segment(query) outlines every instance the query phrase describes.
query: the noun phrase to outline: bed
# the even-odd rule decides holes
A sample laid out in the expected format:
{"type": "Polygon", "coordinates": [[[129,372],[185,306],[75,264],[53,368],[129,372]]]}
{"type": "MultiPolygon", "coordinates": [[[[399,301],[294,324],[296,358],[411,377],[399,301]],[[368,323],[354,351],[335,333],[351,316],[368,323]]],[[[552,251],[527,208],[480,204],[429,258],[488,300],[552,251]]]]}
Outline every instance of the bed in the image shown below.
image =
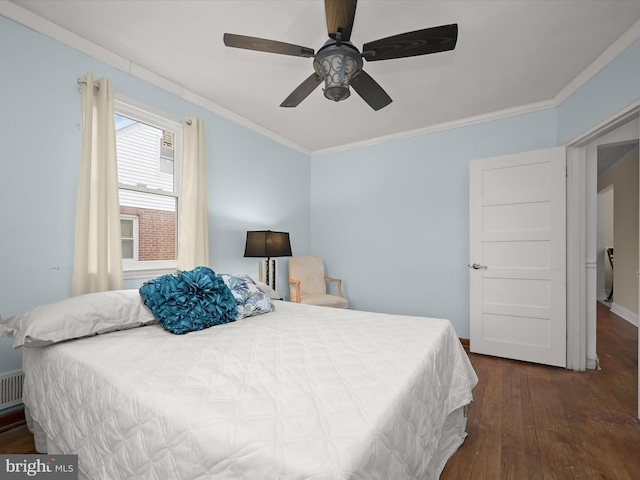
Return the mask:
{"type": "MultiPolygon", "coordinates": [[[[29,425],[35,436],[38,452],[78,454],[80,479],[299,479],[420,480],[437,479],[446,462],[465,439],[466,413],[477,378],[449,320],[384,314],[304,305],[272,300],[273,310],[179,336],[167,331],[150,316],[137,291],[105,292],[87,308],[101,312],[88,321],[77,313],[65,324],[92,324],[89,336],[43,340],[20,330],[16,323],[5,325],[4,332],[23,342],[23,367],[25,374],[24,399],[29,425]],[[128,318],[119,328],[99,323],[108,316],[128,318]],[[114,309],[103,305],[127,300],[128,306],[114,309]]],[[[70,305],[58,308],[52,316],[63,317],[70,305]]]]}

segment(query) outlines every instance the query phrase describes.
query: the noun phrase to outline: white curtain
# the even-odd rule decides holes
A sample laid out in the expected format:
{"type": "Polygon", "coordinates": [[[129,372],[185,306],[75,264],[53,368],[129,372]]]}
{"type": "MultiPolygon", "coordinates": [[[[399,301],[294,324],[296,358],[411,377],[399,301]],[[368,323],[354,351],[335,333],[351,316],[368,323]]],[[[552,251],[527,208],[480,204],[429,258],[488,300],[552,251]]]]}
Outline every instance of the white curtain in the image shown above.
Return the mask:
{"type": "Polygon", "coordinates": [[[207,185],[204,123],[202,119],[191,117],[184,123],[183,132],[182,182],[180,201],[179,230],[177,261],[178,270],[189,270],[199,266],[209,266],[209,243],[207,185]]]}
{"type": "Polygon", "coordinates": [[[123,279],[116,146],[113,94],[110,80],[102,77],[94,84],[92,73],[87,73],[84,80],[80,82],[82,91],[82,145],[77,198],[74,255],[74,268],[72,282],[72,294],[76,295],[102,291],[122,289],[123,279]]]}

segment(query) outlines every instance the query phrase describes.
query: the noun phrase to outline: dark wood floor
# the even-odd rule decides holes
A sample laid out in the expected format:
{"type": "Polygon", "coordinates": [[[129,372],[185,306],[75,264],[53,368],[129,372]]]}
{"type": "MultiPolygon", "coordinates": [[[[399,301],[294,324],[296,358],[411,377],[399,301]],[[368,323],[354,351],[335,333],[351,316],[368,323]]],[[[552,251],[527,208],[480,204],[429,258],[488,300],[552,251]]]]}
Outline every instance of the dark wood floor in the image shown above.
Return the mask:
{"type": "Polygon", "coordinates": [[[27,428],[23,409],[18,409],[5,414],[0,419],[0,454],[13,454],[36,453],[34,444],[33,437],[27,428]]]}
{"type": "Polygon", "coordinates": [[[599,304],[597,346],[601,369],[579,372],[472,354],[470,358],[479,378],[468,416],[468,436],[463,445],[449,461],[440,480],[489,480],[640,479],[640,423],[637,419],[638,405],[638,329],[599,304]]]}
{"type": "MultiPolygon", "coordinates": [[[[474,401],[469,410],[467,439],[445,468],[440,480],[550,480],[581,479],[634,480],[640,478],[640,423],[637,419],[638,400],[637,395],[638,329],[610,312],[606,307],[598,305],[598,350],[602,370],[579,372],[472,354],[470,358],[479,376],[479,383],[474,392],[474,401]]],[[[24,425],[0,434],[0,453],[34,453],[33,439],[24,425]]]]}

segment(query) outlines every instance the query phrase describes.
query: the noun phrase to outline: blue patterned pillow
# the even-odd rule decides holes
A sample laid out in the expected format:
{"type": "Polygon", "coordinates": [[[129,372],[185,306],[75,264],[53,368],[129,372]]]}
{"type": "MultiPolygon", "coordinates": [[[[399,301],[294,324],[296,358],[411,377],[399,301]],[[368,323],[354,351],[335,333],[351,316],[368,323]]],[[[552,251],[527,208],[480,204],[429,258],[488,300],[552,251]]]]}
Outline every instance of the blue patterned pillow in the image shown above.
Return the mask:
{"type": "Polygon", "coordinates": [[[236,303],[233,295],[221,277],[217,275],[209,268],[201,266],[189,271],[184,271],[177,274],[167,274],[147,282],[138,290],[146,306],[150,309],[157,320],[165,329],[175,334],[182,334],[234,321],[237,313],[236,303]]]}
{"type": "Polygon", "coordinates": [[[274,306],[270,299],[259,288],[251,279],[248,275],[236,275],[222,274],[220,275],[231,290],[236,301],[238,314],[237,319],[245,318],[251,316],[266,313],[273,311],[274,306]]]}

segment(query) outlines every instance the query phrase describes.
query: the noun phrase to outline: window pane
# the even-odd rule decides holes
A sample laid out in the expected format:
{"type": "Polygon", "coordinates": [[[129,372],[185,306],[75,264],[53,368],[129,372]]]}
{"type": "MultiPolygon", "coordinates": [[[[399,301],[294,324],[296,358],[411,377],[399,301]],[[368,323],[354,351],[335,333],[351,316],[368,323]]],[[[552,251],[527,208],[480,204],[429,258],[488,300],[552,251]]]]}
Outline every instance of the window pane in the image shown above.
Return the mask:
{"type": "Polygon", "coordinates": [[[138,261],[161,260],[176,260],[176,230],[177,217],[176,198],[159,195],[120,189],[120,198],[121,214],[138,216],[138,261]]]}
{"type": "Polygon", "coordinates": [[[115,125],[116,131],[126,127],[134,123],[136,123],[136,121],[126,117],[118,115],[115,115],[115,125]]]}
{"type": "Polygon", "coordinates": [[[133,239],[122,239],[122,258],[125,259],[133,259],[135,258],[134,253],[134,243],[133,239]]]}
{"type": "Polygon", "coordinates": [[[133,220],[123,219],[121,219],[121,237],[124,238],[129,239],[133,239],[133,220]]]}
{"type": "Polygon", "coordinates": [[[174,192],[173,152],[174,142],[174,134],[144,123],[126,117],[115,115],[118,167],[118,181],[122,184],[160,190],[166,192],[174,192]],[[168,162],[172,163],[170,168],[165,164],[168,162]]]}
{"type": "Polygon", "coordinates": [[[159,167],[160,173],[173,175],[174,169],[174,161],[163,157],[161,157],[159,161],[159,167]]]}

